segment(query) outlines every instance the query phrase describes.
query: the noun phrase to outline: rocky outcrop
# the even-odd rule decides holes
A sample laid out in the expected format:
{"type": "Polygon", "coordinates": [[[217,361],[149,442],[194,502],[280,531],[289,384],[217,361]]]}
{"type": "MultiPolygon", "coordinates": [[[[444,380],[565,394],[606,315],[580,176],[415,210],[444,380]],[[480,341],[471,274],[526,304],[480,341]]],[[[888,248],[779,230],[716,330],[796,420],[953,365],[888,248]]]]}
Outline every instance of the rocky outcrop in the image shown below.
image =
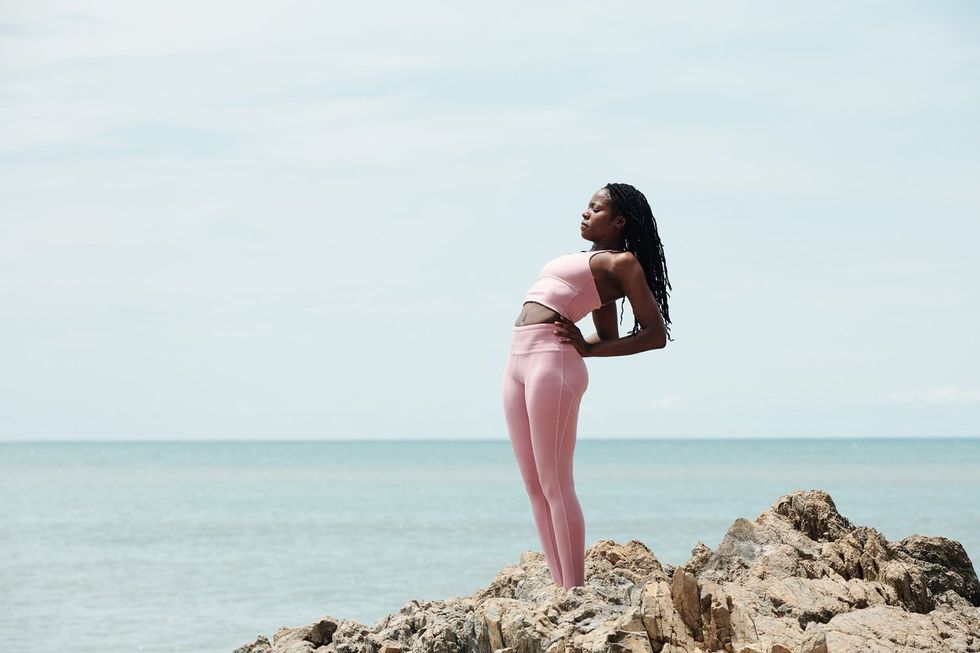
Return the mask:
{"type": "Polygon", "coordinates": [[[799,491],[782,496],[754,520],[736,519],[715,551],[698,541],[689,560],[678,568],[660,562],[642,542],[599,540],[586,553],[586,586],[566,590],[552,583],[542,554],[525,551],[519,565],[504,567],[489,586],[470,595],[441,601],[412,602],[370,626],[329,616],[299,628],[285,628],[237,649],[235,653],[461,653],[465,652],[512,653],[608,652],[613,653],[867,653],[980,652],[980,585],[973,565],[959,542],[936,536],[913,535],[891,544],[875,528],[854,525],[840,514],[826,491],[799,491]]]}

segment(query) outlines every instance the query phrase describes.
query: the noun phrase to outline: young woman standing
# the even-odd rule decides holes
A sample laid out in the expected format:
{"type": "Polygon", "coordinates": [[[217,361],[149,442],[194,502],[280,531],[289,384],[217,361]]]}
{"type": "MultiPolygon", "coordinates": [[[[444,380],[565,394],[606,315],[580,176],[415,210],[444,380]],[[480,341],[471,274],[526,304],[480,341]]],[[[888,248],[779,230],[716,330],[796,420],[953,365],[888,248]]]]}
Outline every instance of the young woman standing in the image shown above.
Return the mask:
{"type": "Polygon", "coordinates": [[[523,307],[515,323],[502,385],[502,398],[509,436],[531,504],[536,527],[554,582],[566,588],[584,585],[585,524],[574,486],[572,469],[579,406],[589,380],[584,358],[592,356],[622,356],[665,347],[670,339],[666,263],[655,220],[644,194],[628,184],[610,183],[595,192],[582,216],[580,235],[594,244],[591,249],[560,256],[547,263],[525,297],[523,307]],[[615,300],[628,297],[635,317],[634,327],[627,336],[619,337],[615,311],[615,300]],[[591,312],[597,332],[585,339],[575,323],[591,312]]]}

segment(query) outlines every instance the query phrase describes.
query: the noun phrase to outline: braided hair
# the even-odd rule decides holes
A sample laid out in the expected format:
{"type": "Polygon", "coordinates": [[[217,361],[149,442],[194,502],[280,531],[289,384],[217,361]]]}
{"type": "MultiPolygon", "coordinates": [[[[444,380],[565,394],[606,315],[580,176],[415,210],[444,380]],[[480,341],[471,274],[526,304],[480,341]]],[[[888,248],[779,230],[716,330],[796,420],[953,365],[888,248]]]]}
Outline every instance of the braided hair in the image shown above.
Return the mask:
{"type": "MultiPolygon", "coordinates": [[[[626,220],[623,232],[625,239],[624,249],[634,254],[644,270],[647,282],[654,295],[664,319],[668,340],[673,340],[670,336],[670,320],[668,306],[668,288],[672,289],[668,278],[663,246],[658,233],[656,222],[646,197],[632,185],[621,183],[609,183],[604,186],[611,199],[614,215],[622,215],[626,220]]],[[[629,335],[633,335],[642,330],[637,319],[629,335]]],[[[625,297],[621,305],[620,324],[625,306],[625,297]]]]}

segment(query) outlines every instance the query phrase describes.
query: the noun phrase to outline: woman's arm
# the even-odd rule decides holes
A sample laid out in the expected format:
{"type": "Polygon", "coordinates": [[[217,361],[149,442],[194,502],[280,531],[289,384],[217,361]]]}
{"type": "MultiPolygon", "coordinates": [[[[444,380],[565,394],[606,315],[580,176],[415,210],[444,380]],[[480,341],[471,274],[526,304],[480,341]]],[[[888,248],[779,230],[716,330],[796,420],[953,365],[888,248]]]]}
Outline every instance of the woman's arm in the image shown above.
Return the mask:
{"type": "Polygon", "coordinates": [[[646,280],[644,270],[634,256],[618,257],[613,266],[613,273],[619,281],[631,305],[634,314],[642,329],[636,334],[618,337],[615,320],[615,302],[592,312],[599,332],[585,340],[590,344],[587,356],[617,356],[634,354],[649,350],[663,348],[667,342],[665,325],[658,304],[646,280]],[[596,313],[611,307],[612,324],[616,335],[611,338],[598,338],[601,333],[600,324],[607,324],[602,317],[596,318],[596,313]]]}

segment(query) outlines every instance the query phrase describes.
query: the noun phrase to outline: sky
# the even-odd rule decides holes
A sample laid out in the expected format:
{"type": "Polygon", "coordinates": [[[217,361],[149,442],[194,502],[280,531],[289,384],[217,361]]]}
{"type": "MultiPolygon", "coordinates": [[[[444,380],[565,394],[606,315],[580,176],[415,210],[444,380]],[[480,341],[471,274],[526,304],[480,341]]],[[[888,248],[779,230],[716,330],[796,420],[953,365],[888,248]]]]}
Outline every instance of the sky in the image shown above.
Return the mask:
{"type": "MultiPolygon", "coordinates": [[[[975,254],[980,234],[980,9],[976,3],[739,3],[69,2],[6,0],[0,14],[0,441],[457,438],[507,439],[500,394],[511,331],[524,294],[547,259],[592,247],[579,234],[579,218],[592,193],[608,182],[631,183],[649,198],[665,248],[673,340],[666,348],[628,356],[586,359],[590,378],[579,418],[578,438],[751,437],[923,437],[980,435],[980,265],[975,254]]],[[[627,301],[619,333],[634,324],[627,301]]],[[[595,330],[588,316],[578,324],[586,336],[595,330]]]]}

